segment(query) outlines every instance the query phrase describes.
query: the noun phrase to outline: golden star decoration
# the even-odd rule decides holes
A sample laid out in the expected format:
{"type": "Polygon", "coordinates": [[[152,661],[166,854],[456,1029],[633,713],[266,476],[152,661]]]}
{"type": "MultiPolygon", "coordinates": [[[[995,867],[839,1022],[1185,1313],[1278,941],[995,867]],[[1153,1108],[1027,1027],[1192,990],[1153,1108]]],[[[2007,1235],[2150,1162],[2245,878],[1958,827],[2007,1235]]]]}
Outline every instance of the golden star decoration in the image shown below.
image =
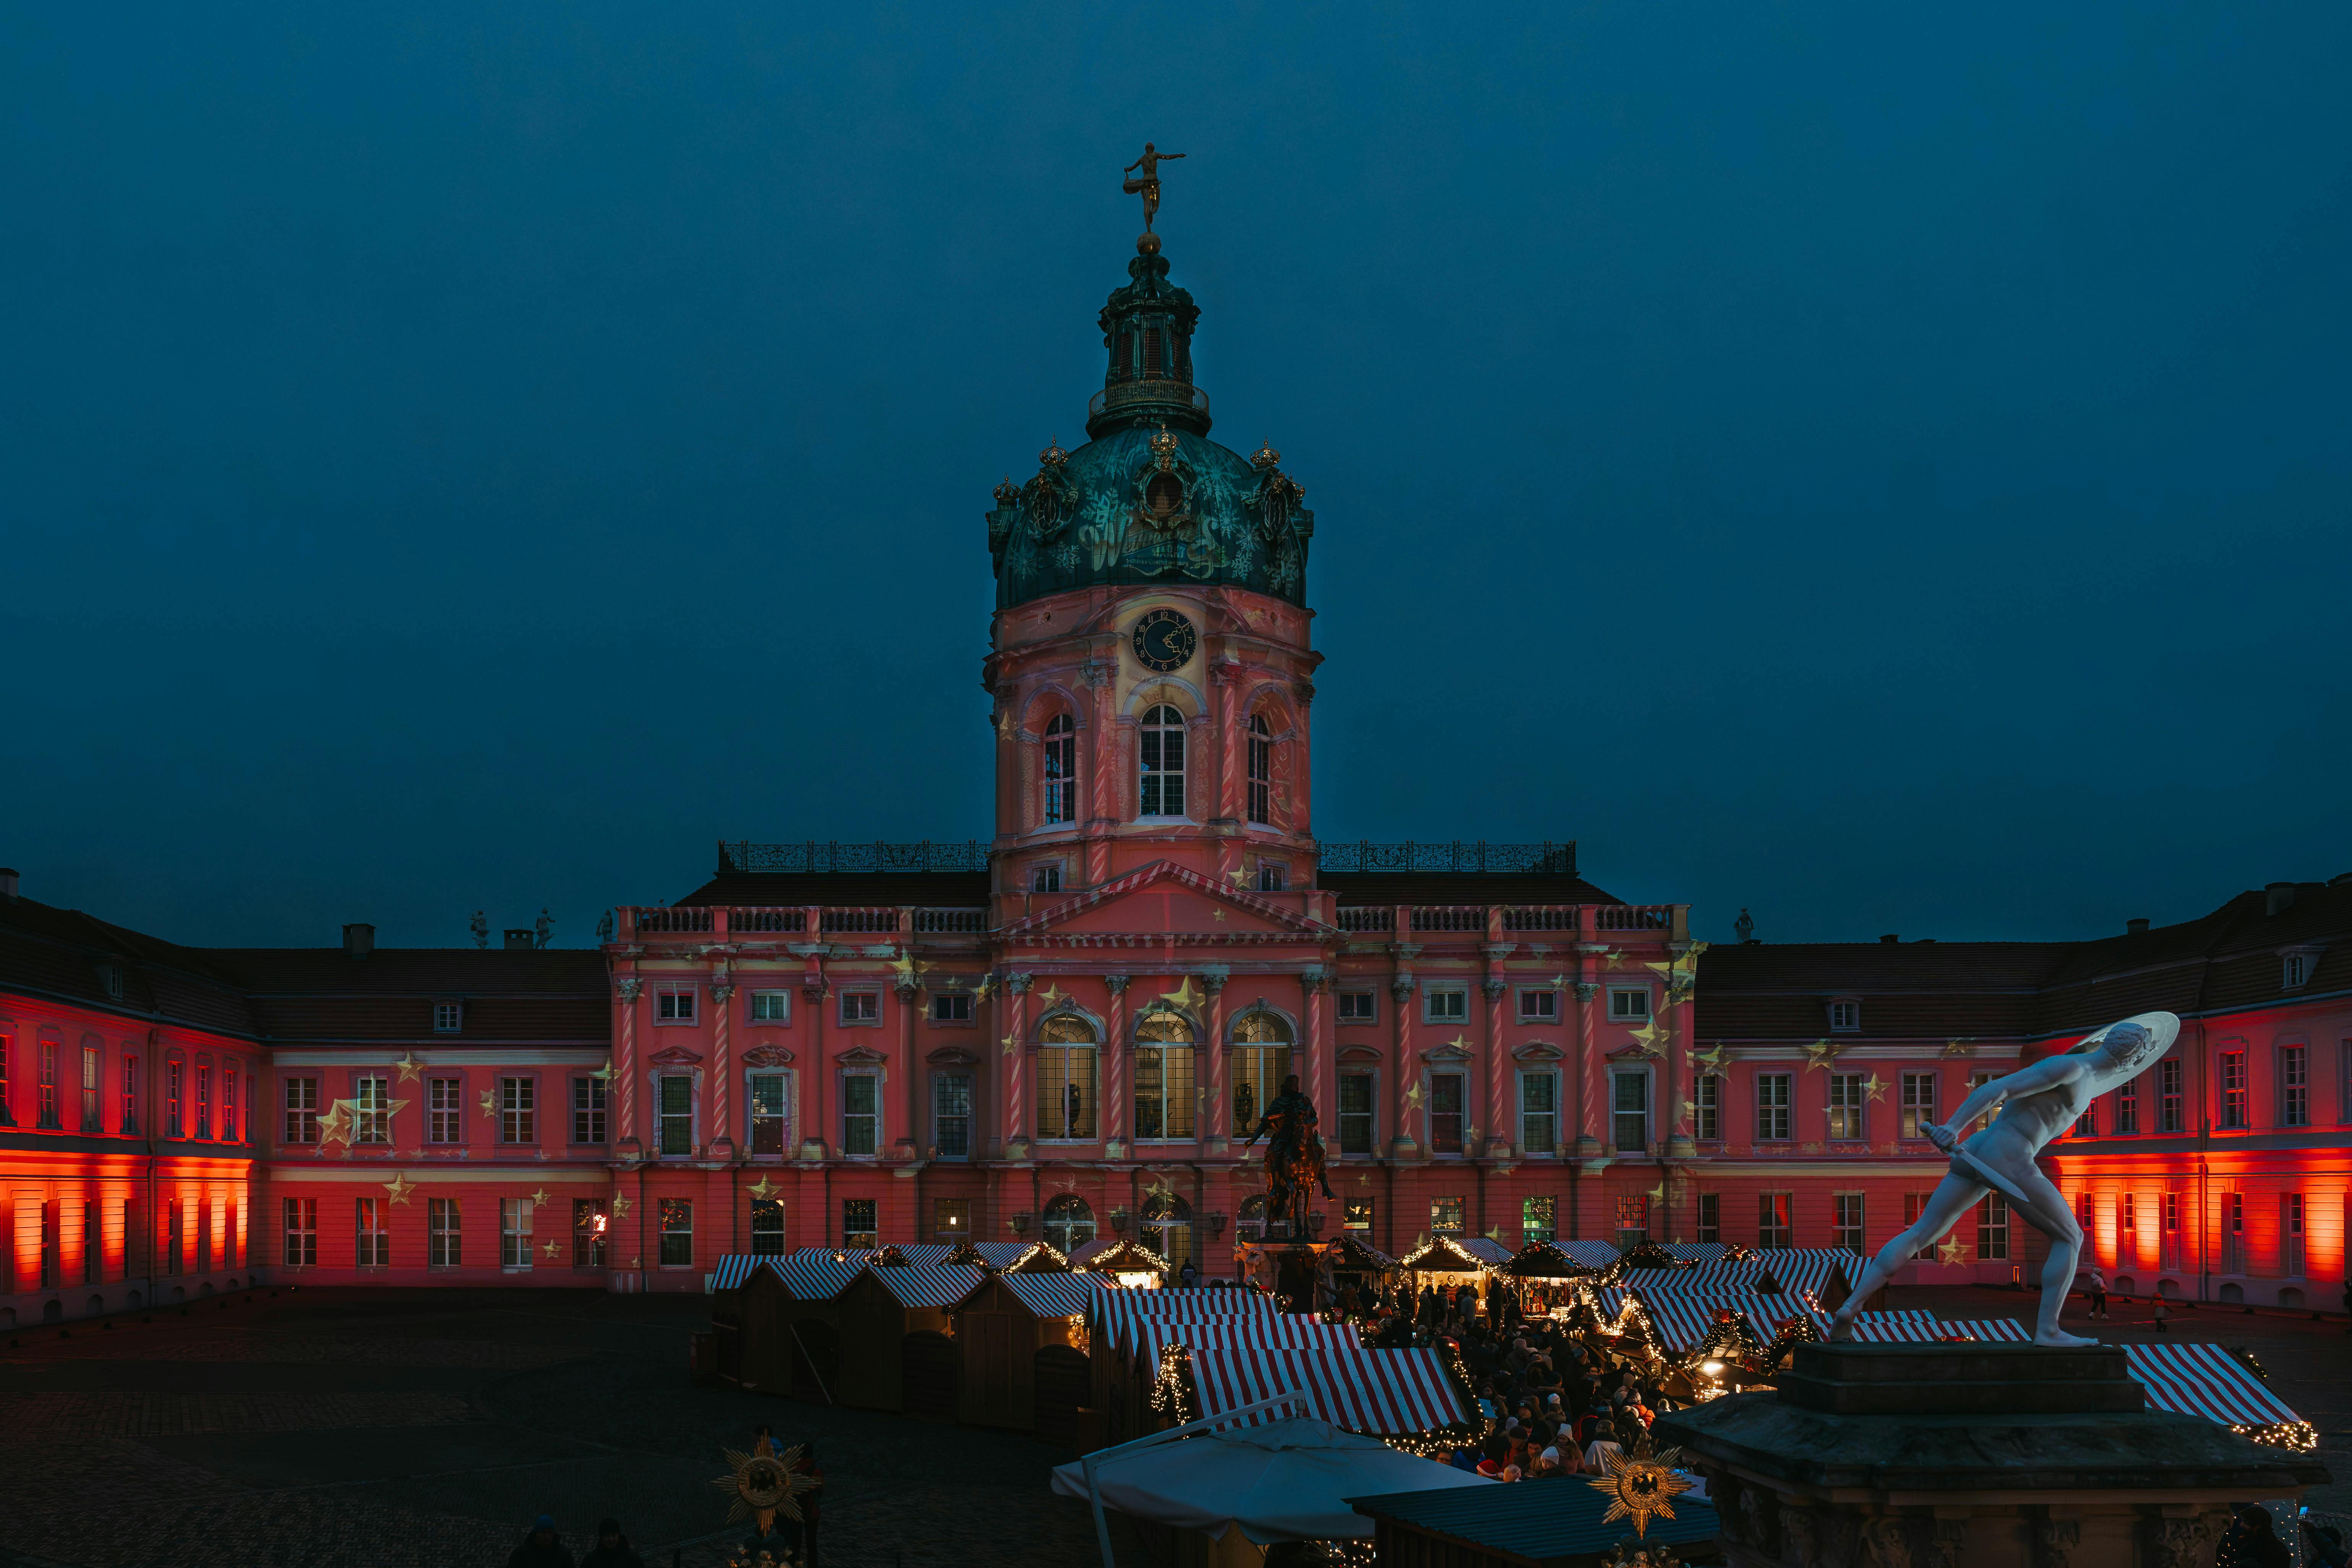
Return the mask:
{"type": "Polygon", "coordinates": [[[1873,1100],[1883,1100],[1888,1085],[1874,1072],[1865,1081],[1864,1087],[1869,1099],[1873,1100]]]}
{"type": "Polygon", "coordinates": [[[1454,1039],[1445,1043],[1449,1047],[1467,1053],[1471,1050],[1470,1043],[1464,1035],[1458,1034],[1454,1039]]]}
{"type": "Polygon", "coordinates": [[[329,1110],[318,1118],[317,1124],[320,1143],[322,1151],[325,1145],[341,1142],[348,1146],[352,1137],[351,1101],[331,1101],[329,1110]]]}
{"type": "Polygon", "coordinates": [[[1214,921],[1221,923],[1225,921],[1228,918],[1226,913],[1222,908],[1212,910],[1214,921]]]}
{"type": "Polygon", "coordinates": [[[1066,994],[1061,991],[1057,984],[1049,982],[1049,985],[1039,996],[1040,1005],[1048,1010],[1066,998],[1066,994]]]}
{"type": "Polygon", "coordinates": [[[1694,1482],[1674,1471],[1673,1463],[1680,1455],[1680,1448],[1669,1448],[1650,1458],[1630,1458],[1620,1453],[1604,1456],[1605,1474],[1587,1483],[1611,1498],[1611,1506],[1603,1516],[1603,1521],[1630,1517],[1634,1522],[1638,1537],[1644,1537],[1650,1518],[1675,1519],[1670,1500],[1691,1488],[1694,1482]]]}
{"type": "Polygon", "coordinates": [[[545,1189],[541,1188],[534,1191],[530,1194],[534,1207],[544,1206],[550,1195],[545,1189]]]}
{"type": "Polygon", "coordinates": [[[1720,1069],[1727,1057],[1727,1048],[1719,1043],[1707,1050],[1696,1053],[1694,1059],[1712,1072],[1720,1069]]]}
{"type": "Polygon", "coordinates": [[[1839,1047],[1832,1042],[1827,1039],[1820,1039],[1804,1047],[1808,1059],[1806,1071],[1827,1068],[1833,1060],[1839,1047]]]}
{"type": "Polygon", "coordinates": [[[764,1200],[772,1196],[779,1189],[764,1173],[759,1182],[751,1185],[749,1190],[755,1198],[764,1200]]]}
{"type": "Polygon", "coordinates": [[[1417,1082],[1410,1086],[1404,1098],[1408,1105],[1417,1110],[1421,1104],[1423,1097],[1423,1087],[1417,1082]]]}
{"type": "Polygon", "coordinates": [[[996,988],[998,982],[997,978],[992,973],[982,975],[973,987],[972,992],[975,1002],[985,1000],[996,988]]]}
{"type": "Polygon", "coordinates": [[[1225,874],[1225,879],[1233,882],[1237,889],[1246,889],[1251,874],[1249,868],[1244,864],[1225,874]]]}
{"type": "Polygon", "coordinates": [[[485,1115],[496,1114],[497,1106],[496,1094],[492,1091],[484,1089],[479,1096],[478,1102],[481,1112],[485,1115]]]}
{"type": "Polygon", "coordinates": [[[416,1184],[405,1177],[404,1173],[396,1173],[393,1181],[381,1184],[390,1195],[389,1201],[394,1204],[407,1205],[409,1194],[416,1184]]]}
{"type": "Polygon", "coordinates": [[[1948,1266],[1956,1266],[1963,1263],[1966,1247],[1956,1235],[1948,1235],[1937,1249],[1938,1262],[1948,1266]]]}
{"type": "Polygon", "coordinates": [[[1653,1019],[1641,1028],[1631,1031],[1631,1037],[1646,1051],[1657,1052],[1670,1037],[1670,1033],[1662,1022],[1653,1019]]]}
{"type": "Polygon", "coordinates": [[[1971,1042],[1955,1038],[1948,1041],[1942,1054],[1947,1057],[1961,1057],[1972,1054],[1973,1048],[1971,1042]]]}
{"type": "Polygon", "coordinates": [[[1177,991],[1160,994],[1161,999],[1187,1011],[1196,1009],[1204,997],[1204,994],[1196,987],[1193,977],[1186,974],[1177,991]]]}
{"type": "Polygon", "coordinates": [[[403,1056],[393,1064],[398,1071],[398,1081],[416,1080],[419,1076],[418,1069],[425,1064],[415,1057],[414,1052],[404,1052],[403,1056]]]}
{"type": "Polygon", "coordinates": [[[611,1059],[609,1056],[604,1064],[590,1074],[591,1078],[609,1082],[615,1072],[611,1059]]]}
{"type": "Polygon", "coordinates": [[[1482,1136],[1481,1130],[1477,1126],[1474,1125],[1468,1129],[1468,1139],[1471,1145],[1475,1147],[1479,1142],[1482,1136]]]}
{"type": "Polygon", "coordinates": [[[559,1243],[551,1238],[543,1245],[542,1250],[545,1257],[552,1260],[559,1253],[559,1243]]]}
{"type": "Polygon", "coordinates": [[[1014,1055],[1020,1047],[1017,1034],[1009,1033],[1002,1038],[1003,1054],[1009,1057],[1014,1055]]]}
{"type": "Polygon", "coordinates": [[[1664,1203],[1667,1194],[1666,1183],[1663,1179],[1657,1187],[1650,1190],[1646,1195],[1664,1203]]]}
{"type": "Polygon", "coordinates": [[[632,1269],[635,1269],[641,1267],[641,1257],[632,1256],[629,1266],[632,1269]]]}
{"type": "Polygon", "coordinates": [[[625,1195],[615,1195],[612,1200],[612,1217],[616,1220],[625,1217],[633,1201],[625,1195]]]}
{"type": "Polygon", "coordinates": [[[903,981],[916,983],[931,967],[929,963],[918,962],[910,953],[902,952],[891,964],[890,969],[903,981]]]}

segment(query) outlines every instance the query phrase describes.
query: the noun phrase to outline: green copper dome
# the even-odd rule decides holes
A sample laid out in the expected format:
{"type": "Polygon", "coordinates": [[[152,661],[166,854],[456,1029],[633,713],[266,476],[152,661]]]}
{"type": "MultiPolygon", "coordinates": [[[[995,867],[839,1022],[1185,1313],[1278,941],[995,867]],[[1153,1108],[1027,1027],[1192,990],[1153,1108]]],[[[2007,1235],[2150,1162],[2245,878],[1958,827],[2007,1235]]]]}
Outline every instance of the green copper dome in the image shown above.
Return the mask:
{"type": "Polygon", "coordinates": [[[1049,446],[1026,484],[1001,483],[987,521],[1002,608],[1087,585],[1194,583],[1241,586],[1301,605],[1312,514],[1300,504],[1304,490],[1278,469],[1279,454],[1265,447],[1249,459],[1209,439],[1208,398],[1192,384],[1191,337],[1199,312],[1188,291],[1171,285],[1153,236],[1149,245],[1129,264],[1130,283],[1112,293],[1098,320],[1109,357],[1104,390],[1090,401],[1087,444],[1072,453],[1049,446]]]}

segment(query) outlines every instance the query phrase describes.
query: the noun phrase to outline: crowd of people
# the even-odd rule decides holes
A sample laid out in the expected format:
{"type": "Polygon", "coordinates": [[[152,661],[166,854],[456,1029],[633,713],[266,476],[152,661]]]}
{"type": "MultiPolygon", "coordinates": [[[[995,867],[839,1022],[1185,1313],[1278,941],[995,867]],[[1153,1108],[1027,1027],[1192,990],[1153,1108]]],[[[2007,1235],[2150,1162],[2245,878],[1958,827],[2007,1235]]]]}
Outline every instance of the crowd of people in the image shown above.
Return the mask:
{"type": "Polygon", "coordinates": [[[1599,1349],[1586,1346],[1555,1321],[1523,1316],[1512,1289],[1498,1283],[1482,1303],[1475,1288],[1397,1285],[1385,1290],[1369,1283],[1338,1290],[1338,1305],[1372,1348],[1432,1348],[1447,1342],[1458,1351],[1483,1409],[1491,1410],[1483,1434],[1444,1457],[1455,1467],[1504,1481],[1532,1480],[1601,1472],[1611,1455],[1637,1453],[1655,1415],[1675,1406],[1664,1392],[1599,1349]]]}

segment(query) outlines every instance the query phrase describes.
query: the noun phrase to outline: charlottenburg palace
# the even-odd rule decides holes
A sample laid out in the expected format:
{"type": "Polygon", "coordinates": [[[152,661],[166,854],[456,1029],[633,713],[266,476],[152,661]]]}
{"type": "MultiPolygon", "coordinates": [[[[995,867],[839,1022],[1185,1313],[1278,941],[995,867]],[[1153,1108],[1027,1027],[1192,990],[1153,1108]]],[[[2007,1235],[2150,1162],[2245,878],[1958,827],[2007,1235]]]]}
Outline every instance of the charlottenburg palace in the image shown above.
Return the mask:
{"type": "MultiPolygon", "coordinates": [[[[2330,1305],[2343,1276],[2352,1090],[2352,880],[2272,884],[2187,923],[2075,942],[1698,943],[1682,905],[1630,905],[1580,878],[1574,845],[1372,844],[1318,838],[1311,813],[1316,653],[1305,589],[1315,518],[1272,448],[1244,457],[1215,442],[1191,356],[1198,309],[1149,236],[1099,315],[1108,369],[1076,450],[1050,447],[986,515],[998,595],[984,675],[995,755],[995,822],[984,843],[725,845],[714,877],[671,904],[619,909],[602,948],[378,949],[363,924],[313,950],[181,947],[46,902],[0,872],[0,1301],[15,1324],[74,1319],[270,1281],[505,1284],[695,1291],[720,1256],[884,1242],[1128,1237],[1216,1273],[1264,1223],[1263,1152],[1244,1147],[1258,1110],[1295,1072],[1320,1109],[1335,1193],[1310,1222],[1397,1253],[1431,1233],[1874,1248],[1906,1223],[1944,1167],[1920,1132],[1969,1090],[2122,1016],[2161,1006],[2186,1021],[2174,1051],[2094,1109],[2046,1157],[2118,1287],[2207,1300],[2330,1305]]],[[[1991,1200],[1913,1270],[1925,1279],[2010,1279],[2039,1237],[1991,1200]]]]}

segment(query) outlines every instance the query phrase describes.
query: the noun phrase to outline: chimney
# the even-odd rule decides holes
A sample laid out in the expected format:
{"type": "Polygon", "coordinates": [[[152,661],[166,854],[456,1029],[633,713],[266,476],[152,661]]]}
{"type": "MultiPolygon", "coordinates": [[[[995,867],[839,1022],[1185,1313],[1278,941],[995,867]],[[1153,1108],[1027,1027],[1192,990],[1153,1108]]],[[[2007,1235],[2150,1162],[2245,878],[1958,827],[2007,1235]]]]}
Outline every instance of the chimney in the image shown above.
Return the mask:
{"type": "Polygon", "coordinates": [[[2265,915],[2276,915],[2294,904],[2296,894],[2296,884],[2290,881],[2276,881],[2265,885],[2265,915]]]}
{"type": "Polygon", "coordinates": [[[2148,918],[2129,918],[2126,923],[2127,936],[2138,936],[2147,934],[2150,924],[2148,918]]]}
{"type": "Polygon", "coordinates": [[[529,928],[508,928],[503,930],[503,948],[508,951],[529,951],[534,948],[534,931],[529,928]]]}
{"type": "Polygon", "coordinates": [[[0,900],[14,900],[18,895],[19,873],[13,868],[0,868],[0,900]]]}
{"type": "Polygon", "coordinates": [[[375,927],[367,923],[347,923],[342,928],[342,945],[345,956],[355,959],[365,958],[373,952],[375,927]]]}
{"type": "Polygon", "coordinates": [[[1880,940],[1883,944],[1896,944],[1900,941],[1898,933],[1885,933],[1881,936],[1880,940]]]}

